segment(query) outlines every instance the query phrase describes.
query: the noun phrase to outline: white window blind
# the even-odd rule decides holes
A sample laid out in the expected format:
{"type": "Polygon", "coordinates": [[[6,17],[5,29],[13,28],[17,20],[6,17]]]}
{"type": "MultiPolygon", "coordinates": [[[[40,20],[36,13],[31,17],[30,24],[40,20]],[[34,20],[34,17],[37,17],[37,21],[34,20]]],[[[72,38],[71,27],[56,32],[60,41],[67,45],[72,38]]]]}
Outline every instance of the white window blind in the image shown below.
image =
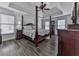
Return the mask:
{"type": "Polygon", "coordinates": [[[65,29],[65,20],[58,20],[58,29],[65,29]]]}
{"type": "Polygon", "coordinates": [[[1,23],[0,21],[1,25],[1,33],[3,34],[14,33],[14,16],[7,15],[3,14],[0,14],[1,20],[0,18],[1,23]]]}
{"type": "Polygon", "coordinates": [[[45,22],[45,29],[48,30],[49,30],[49,22],[45,22]]]}

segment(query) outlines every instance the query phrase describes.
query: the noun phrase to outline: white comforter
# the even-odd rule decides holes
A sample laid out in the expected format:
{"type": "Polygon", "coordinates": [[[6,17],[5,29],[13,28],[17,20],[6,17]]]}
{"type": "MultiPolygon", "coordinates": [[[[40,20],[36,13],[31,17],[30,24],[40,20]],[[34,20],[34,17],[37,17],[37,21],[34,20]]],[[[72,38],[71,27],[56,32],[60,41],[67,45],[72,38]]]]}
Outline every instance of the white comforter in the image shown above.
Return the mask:
{"type": "MultiPolygon", "coordinates": [[[[32,38],[34,41],[35,35],[35,30],[28,30],[24,29],[23,32],[23,34],[28,36],[32,38]]],[[[43,36],[44,35],[49,33],[49,31],[44,29],[39,29],[38,32],[38,34],[43,36]]]]}

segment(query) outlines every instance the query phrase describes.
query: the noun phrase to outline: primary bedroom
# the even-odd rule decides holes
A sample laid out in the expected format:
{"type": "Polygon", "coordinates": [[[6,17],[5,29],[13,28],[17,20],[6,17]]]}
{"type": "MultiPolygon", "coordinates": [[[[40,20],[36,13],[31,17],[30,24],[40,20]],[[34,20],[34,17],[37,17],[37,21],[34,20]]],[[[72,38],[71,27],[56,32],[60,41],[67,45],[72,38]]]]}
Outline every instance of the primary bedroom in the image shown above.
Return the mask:
{"type": "MultiPolygon", "coordinates": [[[[73,50],[67,50],[71,47],[72,49],[72,45],[74,45],[74,43],[72,44],[70,43],[71,44],[67,43],[70,42],[65,40],[66,39],[73,39],[73,40],[77,37],[76,35],[79,34],[78,32],[79,28],[77,27],[79,27],[78,22],[79,24],[79,18],[78,20],[79,12],[78,14],[79,8],[78,9],[79,4],[78,6],[79,3],[77,2],[0,2],[0,56],[52,56],[69,55],[79,55],[79,53],[73,52],[73,50]],[[71,38],[72,36],[76,37],[75,38],[71,38]],[[74,33],[75,35],[74,35],[70,35],[74,33]],[[66,46],[65,44],[70,44],[66,46]],[[68,35],[68,36],[65,35],[69,34],[68,35]],[[69,52],[70,54],[67,53],[69,52]],[[63,42],[65,43],[62,43],[63,42]],[[75,53],[77,54],[74,54],[75,53]]],[[[76,40],[75,42],[77,42],[76,40]]]]}

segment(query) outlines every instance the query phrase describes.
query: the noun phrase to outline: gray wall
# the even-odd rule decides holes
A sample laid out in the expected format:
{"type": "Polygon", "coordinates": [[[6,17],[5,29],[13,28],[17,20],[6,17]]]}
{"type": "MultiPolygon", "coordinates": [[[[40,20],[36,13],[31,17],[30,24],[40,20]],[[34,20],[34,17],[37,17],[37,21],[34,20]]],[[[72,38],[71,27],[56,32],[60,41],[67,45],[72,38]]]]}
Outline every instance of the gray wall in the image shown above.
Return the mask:
{"type": "Polygon", "coordinates": [[[35,23],[35,16],[31,15],[24,15],[23,18],[24,16],[23,20],[23,24],[31,23],[35,23]]]}

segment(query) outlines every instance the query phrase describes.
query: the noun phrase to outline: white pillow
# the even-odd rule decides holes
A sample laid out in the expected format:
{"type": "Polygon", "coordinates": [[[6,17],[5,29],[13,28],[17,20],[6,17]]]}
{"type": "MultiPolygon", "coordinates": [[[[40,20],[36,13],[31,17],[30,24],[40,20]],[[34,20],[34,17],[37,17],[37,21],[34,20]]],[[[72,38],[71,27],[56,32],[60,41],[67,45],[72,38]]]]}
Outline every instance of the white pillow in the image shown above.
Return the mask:
{"type": "Polygon", "coordinates": [[[32,30],[32,27],[30,26],[24,26],[24,29],[27,30],[32,30]]]}

